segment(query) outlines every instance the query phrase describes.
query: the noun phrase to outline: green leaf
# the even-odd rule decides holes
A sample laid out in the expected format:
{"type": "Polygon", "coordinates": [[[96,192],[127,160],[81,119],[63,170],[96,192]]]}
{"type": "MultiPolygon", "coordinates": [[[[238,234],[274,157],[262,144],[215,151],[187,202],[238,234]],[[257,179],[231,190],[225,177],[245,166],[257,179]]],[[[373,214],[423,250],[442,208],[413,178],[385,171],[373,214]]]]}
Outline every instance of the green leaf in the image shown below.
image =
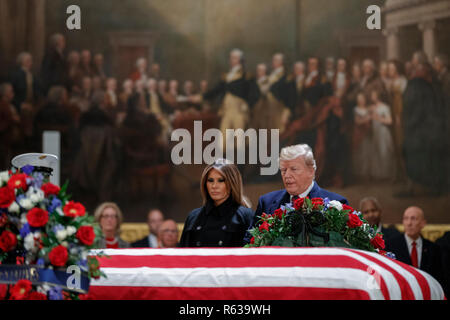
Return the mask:
{"type": "Polygon", "coordinates": [[[273,246],[288,247],[295,247],[294,241],[288,238],[284,237],[278,237],[273,241],[271,245],[273,246]]]}

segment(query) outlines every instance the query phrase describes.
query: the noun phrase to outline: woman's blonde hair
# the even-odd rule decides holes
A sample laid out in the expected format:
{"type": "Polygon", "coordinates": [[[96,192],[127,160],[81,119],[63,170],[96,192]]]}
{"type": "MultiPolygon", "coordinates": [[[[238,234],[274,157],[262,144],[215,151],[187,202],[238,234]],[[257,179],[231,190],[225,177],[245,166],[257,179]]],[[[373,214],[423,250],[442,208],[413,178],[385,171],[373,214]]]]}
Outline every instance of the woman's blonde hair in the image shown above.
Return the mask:
{"type": "Polygon", "coordinates": [[[230,190],[230,194],[233,200],[238,204],[245,207],[250,207],[243,192],[243,186],[242,177],[237,167],[233,163],[226,159],[221,158],[216,160],[213,164],[208,165],[203,171],[201,179],[200,188],[204,206],[211,198],[207,189],[206,184],[209,173],[212,169],[215,169],[221,173],[224,177],[227,189],[230,190]]]}
{"type": "Polygon", "coordinates": [[[121,210],[117,204],[113,202],[104,202],[97,207],[95,211],[94,216],[96,222],[100,223],[101,218],[104,210],[108,208],[111,208],[115,210],[117,215],[117,232],[121,231],[120,230],[120,227],[123,221],[123,215],[121,210]]]}

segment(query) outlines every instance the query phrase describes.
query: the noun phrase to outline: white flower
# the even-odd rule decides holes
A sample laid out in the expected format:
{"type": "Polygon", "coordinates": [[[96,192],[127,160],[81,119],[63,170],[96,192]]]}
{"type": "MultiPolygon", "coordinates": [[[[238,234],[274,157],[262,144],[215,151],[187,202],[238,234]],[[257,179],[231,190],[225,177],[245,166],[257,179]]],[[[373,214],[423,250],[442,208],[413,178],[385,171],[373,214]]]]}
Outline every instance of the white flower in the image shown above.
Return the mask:
{"type": "Polygon", "coordinates": [[[33,209],[34,205],[31,200],[27,198],[24,198],[19,201],[20,206],[27,210],[33,209]]]}
{"type": "Polygon", "coordinates": [[[68,226],[66,229],[67,236],[71,236],[77,232],[77,231],[76,227],[72,226],[68,226]]]}
{"type": "Polygon", "coordinates": [[[0,173],[0,186],[1,186],[9,180],[9,175],[8,171],[3,171],[1,172],[0,173]]]}
{"type": "Polygon", "coordinates": [[[81,258],[82,260],[86,260],[88,256],[88,252],[87,251],[83,251],[81,254],[81,258]]]}
{"type": "Polygon", "coordinates": [[[25,213],[23,213],[20,218],[20,221],[22,225],[27,223],[28,222],[27,218],[27,214],[25,213]]]}
{"type": "Polygon", "coordinates": [[[43,191],[39,189],[35,189],[35,188],[31,186],[27,192],[27,195],[31,201],[35,204],[39,203],[40,202],[45,199],[45,195],[43,191]]]}
{"type": "Polygon", "coordinates": [[[69,245],[70,244],[66,241],[64,241],[60,244],[63,246],[67,248],[69,245]]]}
{"type": "Polygon", "coordinates": [[[57,209],[55,210],[60,216],[64,216],[64,212],[62,211],[61,207],[57,207],[59,208],[55,208],[57,209]]]}
{"type": "Polygon", "coordinates": [[[42,285],[38,286],[37,285],[36,291],[41,292],[39,293],[47,294],[48,290],[49,292],[51,288],[49,285],[45,284],[42,285]]]}
{"type": "Polygon", "coordinates": [[[74,255],[78,254],[78,248],[77,247],[73,247],[70,251],[70,253],[74,255]]]}
{"type": "Polygon", "coordinates": [[[31,252],[33,253],[37,252],[38,248],[36,245],[35,236],[33,233],[30,233],[25,237],[24,242],[24,246],[26,250],[31,252]]]}
{"type": "Polygon", "coordinates": [[[340,211],[343,210],[343,207],[341,202],[336,200],[333,200],[329,202],[329,207],[332,207],[340,211]]]}
{"type": "Polygon", "coordinates": [[[18,204],[15,201],[9,206],[8,211],[11,213],[18,213],[20,212],[20,208],[18,204]]]}
{"type": "Polygon", "coordinates": [[[60,230],[56,232],[56,237],[59,241],[63,241],[67,236],[67,232],[64,230],[60,230]]]}
{"type": "Polygon", "coordinates": [[[30,196],[30,200],[35,204],[39,203],[40,202],[44,199],[44,194],[42,191],[40,192],[35,193],[30,196]]]}
{"type": "Polygon", "coordinates": [[[362,227],[364,231],[364,232],[368,232],[370,229],[370,225],[368,223],[364,223],[362,227]]]}

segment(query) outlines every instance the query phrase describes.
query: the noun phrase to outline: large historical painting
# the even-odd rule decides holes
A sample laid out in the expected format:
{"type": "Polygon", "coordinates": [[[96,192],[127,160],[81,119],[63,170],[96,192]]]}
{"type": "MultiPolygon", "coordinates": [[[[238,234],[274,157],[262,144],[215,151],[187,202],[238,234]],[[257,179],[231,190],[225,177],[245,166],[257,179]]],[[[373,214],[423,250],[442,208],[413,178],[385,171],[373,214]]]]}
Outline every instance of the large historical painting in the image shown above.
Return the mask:
{"type": "MultiPolygon", "coordinates": [[[[210,144],[202,135],[209,129],[233,129],[278,130],[277,143],[268,136],[264,147],[270,156],[271,147],[307,143],[313,148],[317,164],[316,180],[321,186],[345,196],[356,209],[363,197],[374,196],[382,203],[384,223],[400,223],[403,212],[410,204],[422,207],[430,224],[449,224],[450,148],[450,72],[448,68],[450,49],[450,1],[366,0],[100,0],[1,0],[0,5],[0,141],[1,171],[9,168],[11,158],[18,154],[43,151],[43,132],[57,130],[60,134],[61,183],[70,179],[73,196],[85,203],[91,212],[103,201],[113,201],[119,203],[127,222],[144,222],[149,208],[158,207],[169,217],[183,223],[189,211],[201,205],[200,180],[205,161],[194,162],[195,152],[202,151],[210,144]],[[175,163],[172,153],[178,142],[171,139],[178,129],[186,129],[191,135],[192,163],[175,163]],[[366,10],[379,7],[380,28],[371,26],[369,19],[377,19],[377,11],[366,10]],[[220,83],[236,94],[232,97],[221,94],[220,83]],[[74,5],[79,9],[79,16],[67,8],[74,5]],[[233,68],[234,59],[242,64],[242,69],[233,68]]],[[[246,150],[245,160],[239,167],[244,179],[245,192],[255,210],[259,196],[282,187],[280,174],[261,175],[261,157],[255,165],[249,161],[253,140],[236,145],[235,152],[246,150]]]]}

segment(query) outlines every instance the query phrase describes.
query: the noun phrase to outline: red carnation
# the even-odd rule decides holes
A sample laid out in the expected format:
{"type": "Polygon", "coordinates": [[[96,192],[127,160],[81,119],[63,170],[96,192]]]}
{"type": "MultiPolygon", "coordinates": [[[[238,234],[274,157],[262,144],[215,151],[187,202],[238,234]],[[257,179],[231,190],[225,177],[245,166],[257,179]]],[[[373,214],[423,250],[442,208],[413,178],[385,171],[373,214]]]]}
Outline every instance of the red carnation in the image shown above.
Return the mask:
{"type": "Polygon", "coordinates": [[[33,291],[34,292],[30,292],[28,296],[28,300],[47,300],[47,296],[44,294],[39,292],[33,291]]]}
{"type": "Polygon", "coordinates": [[[44,183],[41,188],[47,198],[50,195],[58,195],[58,194],[60,191],[60,187],[51,183],[44,183]]]}
{"type": "Polygon", "coordinates": [[[8,222],[8,216],[4,213],[0,213],[0,228],[4,227],[8,222]]]}
{"type": "Polygon", "coordinates": [[[323,206],[324,204],[324,202],[322,198],[312,198],[311,200],[313,207],[313,209],[319,209],[319,206],[323,206]]]}
{"type": "Polygon", "coordinates": [[[255,239],[253,236],[250,241],[250,244],[254,244],[255,243],[255,239]]]}
{"type": "Polygon", "coordinates": [[[347,226],[350,228],[353,228],[360,227],[363,223],[360,219],[356,214],[351,214],[351,212],[348,216],[349,218],[347,222],[347,226]]]}
{"type": "Polygon", "coordinates": [[[385,247],[385,242],[381,234],[379,233],[376,234],[376,235],[371,241],[372,246],[376,249],[384,249],[385,247]]]}
{"type": "Polygon", "coordinates": [[[8,252],[12,250],[16,247],[17,243],[17,239],[15,234],[7,230],[4,230],[0,236],[0,249],[4,252],[8,252]]]}
{"type": "Polygon", "coordinates": [[[348,210],[349,212],[353,212],[355,211],[354,208],[351,207],[351,206],[344,204],[342,205],[343,209],[344,210],[348,210]]]}
{"type": "Polygon", "coordinates": [[[80,241],[82,243],[88,246],[91,246],[94,242],[95,238],[95,234],[94,230],[92,226],[81,226],[78,230],[76,234],[76,236],[80,241]]]}
{"type": "Polygon", "coordinates": [[[61,245],[55,247],[50,251],[49,255],[49,259],[52,265],[53,265],[57,267],[64,267],[68,259],[68,253],[67,248],[61,245]]]}
{"type": "Polygon", "coordinates": [[[274,216],[279,217],[277,218],[282,219],[282,217],[284,213],[284,212],[280,207],[278,210],[277,208],[274,212],[274,216]]]}
{"type": "Polygon", "coordinates": [[[265,221],[260,225],[259,230],[261,232],[264,230],[269,231],[269,227],[270,227],[268,223],[266,222],[268,221],[265,221]]]}
{"type": "Polygon", "coordinates": [[[84,216],[85,214],[85,208],[81,203],[73,202],[75,201],[70,201],[66,203],[67,204],[63,207],[63,211],[66,216],[74,218],[80,216],[84,216]]]}
{"type": "Polygon", "coordinates": [[[293,201],[293,206],[295,210],[299,210],[303,207],[304,201],[306,199],[302,198],[298,198],[293,201]]]}
{"type": "Polygon", "coordinates": [[[40,208],[31,208],[33,209],[29,210],[26,217],[29,224],[32,227],[38,228],[46,225],[49,219],[49,214],[47,211],[40,208]]]}
{"type": "Polygon", "coordinates": [[[11,188],[7,186],[8,187],[4,187],[0,188],[0,208],[7,208],[14,202],[15,198],[15,194],[14,189],[11,188]]]}
{"type": "Polygon", "coordinates": [[[26,181],[27,175],[22,173],[20,173],[12,175],[8,182],[8,186],[12,189],[16,189],[20,188],[24,191],[28,190],[27,189],[27,185],[26,181]]]}
{"type": "Polygon", "coordinates": [[[10,300],[25,300],[27,297],[29,292],[31,291],[32,287],[31,281],[23,279],[21,280],[20,280],[12,287],[10,291],[11,295],[10,300]]]}

